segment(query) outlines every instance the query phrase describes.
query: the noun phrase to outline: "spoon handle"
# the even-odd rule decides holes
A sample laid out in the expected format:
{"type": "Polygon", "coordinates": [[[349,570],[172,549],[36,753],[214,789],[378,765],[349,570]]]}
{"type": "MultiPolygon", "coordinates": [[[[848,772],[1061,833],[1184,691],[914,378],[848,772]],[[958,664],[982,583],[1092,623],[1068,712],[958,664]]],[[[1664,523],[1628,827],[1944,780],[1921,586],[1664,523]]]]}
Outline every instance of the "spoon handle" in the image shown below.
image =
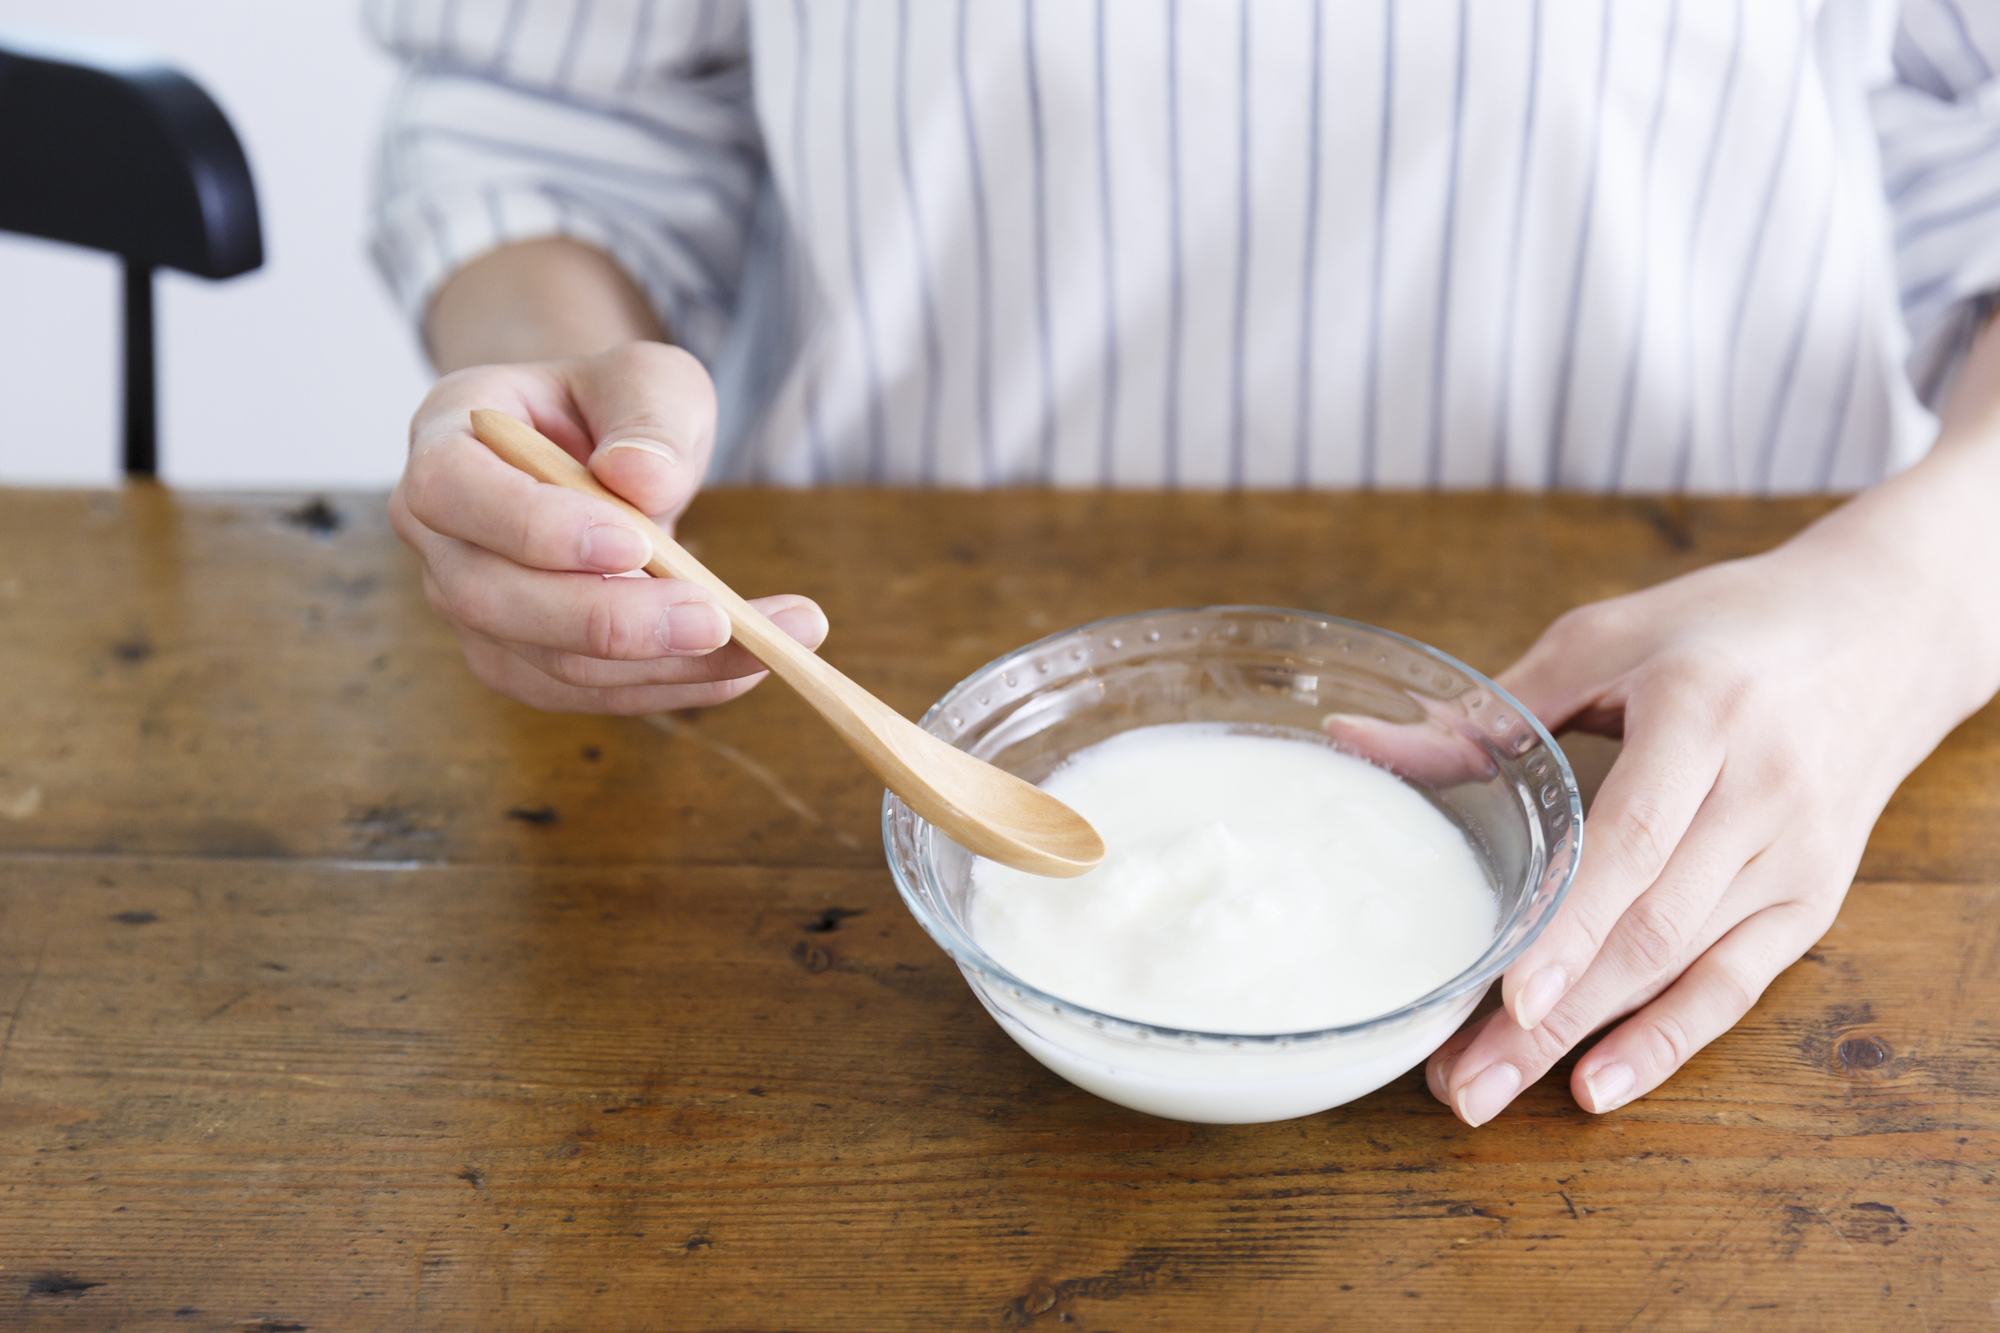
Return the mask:
{"type": "Polygon", "coordinates": [[[874,768],[880,741],[865,719],[885,713],[901,717],[776,626],[635,507],[601,484],[584,465],[540,432],[502,412],[476,408],[471,413],[472,433],[499,457],[537,480],[587,494],[620,508],[651,544],[653,553],[643,570],[652,577],[681,579],[699,585],[725,613],[736,641],[806,698],[874,768]]]}

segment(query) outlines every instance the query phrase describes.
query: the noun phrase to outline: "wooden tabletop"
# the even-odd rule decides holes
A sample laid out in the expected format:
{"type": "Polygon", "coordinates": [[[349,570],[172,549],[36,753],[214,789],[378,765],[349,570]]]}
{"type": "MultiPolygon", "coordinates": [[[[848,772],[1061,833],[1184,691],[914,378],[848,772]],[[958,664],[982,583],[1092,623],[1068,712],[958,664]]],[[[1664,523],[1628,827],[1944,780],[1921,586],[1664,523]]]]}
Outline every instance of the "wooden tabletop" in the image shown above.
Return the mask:
{"type": "MultiPolygon", "coordinates": [[[[2000,1323],[2000,711],[1976,716],[1903,786],[1877,830],[1839,924],[1739,1025],[1654,1096],[1600,1119],[1570,1103],[1564,1067],[1487,1128],[1467,1130],[1410,1075],[1349,1107],[1275,1126],[1191,1126],[1124,1111],[1064,1084],[1012,1046],[900,905],[881,857],[877,784],[777,685],[703,714],[628,720],[534,714],[477,687],[429,610],[377,496],[214,498],[127,493],[0,493],[0,1329],[128,1329],[1271,1330],[1364,1328],[1965,1329],[2000,1323]]],[[[699,556],[745,592],[808,592],[833,618],[827,657],[912,716],[984,660],[1064,625],[1148,607],[1242,601],[1318,609],[1390,627],[1497,670],[1561,609],[1781,541],[1827,503],[1411,496],[734,493],[704,497],[683,529],[699,556]]]]}

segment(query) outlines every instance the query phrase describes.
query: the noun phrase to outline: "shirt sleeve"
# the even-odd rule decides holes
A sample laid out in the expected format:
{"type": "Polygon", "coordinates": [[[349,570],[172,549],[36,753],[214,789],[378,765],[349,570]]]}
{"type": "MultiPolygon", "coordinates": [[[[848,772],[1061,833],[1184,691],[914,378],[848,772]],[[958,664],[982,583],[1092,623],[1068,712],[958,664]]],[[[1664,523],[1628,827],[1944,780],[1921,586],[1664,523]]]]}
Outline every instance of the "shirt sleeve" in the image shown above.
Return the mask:
{"type": "Polygon", "coordinates": [[[1883,178],[1890,208],[1902,306],[1912,340],[1908,370],[1921,398],[1937,409],[2000,285],[2000,79],[2000,7],[1985,0],[1904,0],[1893,48],[1894,80],[1874,94],[1872,108],[1881,145],[1883,178]]]}
{"type": "Polygon", "coordinates": [[[548,236],[569,236],[605,250],[636,281],[678,342],[706,360],[720,347],[735,300],[763,160],[750,83],[747,20],[740,0],[366,0],[365,22],[372,39],[404,63],[405,77],[390,107],[378,153],[371,251],[401,306],[419,324],[437,287],[459,266],[504,244],[548,236]]]}

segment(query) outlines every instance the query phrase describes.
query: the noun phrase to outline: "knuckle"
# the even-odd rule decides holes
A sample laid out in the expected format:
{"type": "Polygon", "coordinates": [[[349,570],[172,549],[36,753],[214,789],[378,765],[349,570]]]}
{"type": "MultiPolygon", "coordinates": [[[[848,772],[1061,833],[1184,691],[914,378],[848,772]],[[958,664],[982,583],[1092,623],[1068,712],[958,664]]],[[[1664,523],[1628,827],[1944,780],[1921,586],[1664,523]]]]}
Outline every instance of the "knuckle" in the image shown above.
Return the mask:
{"type": "Polygon", "coordinates": [[[1731,1023],[1748,1013],[1761,997],[1763,987],[1756,983],[1737,966],[1725,965],[1717,968],[1712,982],[1719,1004],[1731,1023]]]}
{"type": "MultiPolygon", "coordinates": [[[[659,647],[657,637],[628,611],[620,606],[617,599],[608,595],[600,595],[592,600],[586,613],[583,638],[585,654],[601,660],[631,660],[655,656],[659,647]]],[[[600,591],[608,594],[610,584],[600,591]]]]}
{"type": "Polygon", "coordinates": [[[1636,888],[1645,888],[1658,876],[1667,863],[1672,849],[1670,839],[1663,827],[1664,819],[1655,807],[1637,814],[1628,828],[1626,841],[1616,849],[1616,856],[1623,863],[1619,868],[1636,888]]]}
{"type": "Polygon", "coordinates": [[[1672,903],[1653,901],[1649,896],[1636,901],[1619,926],[1623,943],[1640,964],[1644,975],[1651,976],[1670,970],[1680,962],[1687,942],[1681,916],[1672,903]]]}
{"type": "Polygon", "coordinates": [[[1633,1009],[1642,1008],[1660,996],[1674,981],[1671,973],[1664,973],[1638,987],[1628,998],[1626,1002],[1627,1007],[1633,1009]]]}
{"type": "Polygon", "coordinates": [[[456,579],[447,581],[441,577],[439,581],[439,594],[446,602],[446,609],[439,611],[445,618],[492,637],[506,637],[502,632],[505,618],[505,608],[488,583],[478,579],[456,579]]]}
{"type": "Polygon", "coordinates": [[[1669,835],[1670,816],[1657,793],[1642,791],[1631,798],[1619,815],[1616,825],[1618,836],[1608,840],[1619,870],[1639,882],[1649,882],[1666,863],[1672,847],[1669,835]]]}
{"type": "Polygon", "coordinates": [[[1685,717],[1681,720],[1714,731],[1727,729],[1735,720],[1761,715],[1768,686],[1758,673],[1732,653],[1708,644],[1693,644],[1661,655],[1644,668],[1644,687],[1670,701],[1685,717]]]}
{"type": "Polygon", "coordinates": [[[549,509],[542,495],[530,493],[514,513],[513,549],[528,563],[543,568],[563,568],[567,562],[563,556],[577,554],[581,544],[571,541],[564,551],[563,531],[565,527],[549,509]]]}
{"type": "Polygon", "coordinates": [[[1571,976],[1581,976],[1591,960],[1600,953],[1616,924],[1616,918],[1600,911],[1579,910],[1573,919],[1573,928],[1581,943],[1575,954],[1577,965],[1569,968],[1571,976]]]}
{"type": "MultiPolygon", "coordinates": [[[[430,505],[430,489],[435,468],[428,452],[412,456],[394,493],[401,497],[402,507],[418,523],[429,526],[424,520],[433,512],[430,505]]],[[[392,515],[398,507],[392,502],[392,515]]]]}
{"type": "Polygon", "coordinates": [[[417,450],[411,455],[398,488],[411,515],[426,527],[437,529],[439,520],[459,488],[454,478],[455,466],[460,457],[459,451],[447,443],[417,450]]]}
{"type": "Polygon", "coordinates": [[[557,651],[550,654],[542,668],[545,674],[560,683],[582,689],[596,688],[601,681],[602,671],[599,661],[582,654],[568,651],[557,651]]]}
{"type": "Polygon", "coordinates": [[[1679,699],[1689,699],[1713,693],[1720,680],[1715,663],[1704,655],[1681,649],[1660,654],[1644,666],[1641,679],[1647,690],[1679,699]]]}
{"type": "Polygon", "coordinates": [[[1559,615],[1547,626],[1541,637],[1542,644],[1559,649],[1567,646],[1588,642],[1600,637],[1605,618],[1604,603],[1593,603],[1570,608],[1559,615]]]}
{"type": "Polygon", "coordinates": [[[578,655],[567,651],[557,651],[541,666],[545,674],[560,683],[581,688],[587,685],[586,670],[580,665],[584,659],[578,655]]]}
{"type": "Polygon", "coordinates": [[[439,404],[450,402],[460,396],[456,391],[491,375],[490,366],[471,366],[452,371],[440,377],[426,397],[417,414],[419,420],[436,410],[439,404]]]}
{"type": "Polygon", "coordinates": [[[1825,786],[1820,774],[1824,770],[1804,738],[1787,729],[1760,736],[1752,768],[1751,786],[1767,801],[1776,800],[1793,805],[1802,798],[1810,799],[1825,786]]]}
{"type": "Polygon", "coordinates": [[[622,620],[606,599],[593,599],[586,613],[584,628],[585,651],[593,656],[601,659],[615,657],[621,639],[626,632],[622,620]]]}
{"type": "Polygon", "coordinates": [[[608,353],[612,368],[619,373],[632,373],[677,378],[692,378],[697,383],[707,383],[708,373],[699,360],[679,346],[651,341],[634,341],[622,345],[608,353]]]}
{"type": "Polygon", "coordinates": [[[405,544],[415,548],[423,530],[410,509],[407,494],[409,479],[406,473],[392,490],[387,506],[387,510],[392,530],[405,544]]]}
{"type": "Polygon", "coordinates": [[[1544,1067],[1555,1063],[1588,1036],[1594,1024],[1566,999],[1559,1004],[1534,1030],[1525,1034],[1544,1067]]]}
{"type": "Polygon", "coordinates": [[[1653,1015],[1645,1027],[1645,1042],[1660,1072],[1671,1072],[1680,1068],[1698,1049],[1701,1044],[1678,1012],[1667,1011],[1653,1015]]]}
{"type": "Polygon", "coordinates": [[[1572,979],[1581,978],[1601,952],[1617,927],[1625,906],[1623,901],[1592,886],[1592,891],[1575,894],[1564,906],[1550,935],[1557,937],[1540,946],[1547,952],[1539,956],[1542,961],[1560,961],[1572,979]]]}

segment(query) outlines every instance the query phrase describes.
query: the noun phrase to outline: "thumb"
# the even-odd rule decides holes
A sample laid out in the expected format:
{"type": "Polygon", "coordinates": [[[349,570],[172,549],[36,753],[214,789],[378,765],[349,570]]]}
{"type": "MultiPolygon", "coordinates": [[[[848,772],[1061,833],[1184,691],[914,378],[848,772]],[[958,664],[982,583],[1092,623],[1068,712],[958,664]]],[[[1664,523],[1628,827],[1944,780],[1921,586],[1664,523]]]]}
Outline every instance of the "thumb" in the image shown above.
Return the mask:
{"type": "Polygon", "coordinates": [[[713,445],[716,409],[713,387],[702,365],[682,349],[654,343],[632,343],[570,366],[570,389],[595,445],[586,465],[603,484],[647,514],[668,524],[692,499],[702,482],[713,445]]]}

